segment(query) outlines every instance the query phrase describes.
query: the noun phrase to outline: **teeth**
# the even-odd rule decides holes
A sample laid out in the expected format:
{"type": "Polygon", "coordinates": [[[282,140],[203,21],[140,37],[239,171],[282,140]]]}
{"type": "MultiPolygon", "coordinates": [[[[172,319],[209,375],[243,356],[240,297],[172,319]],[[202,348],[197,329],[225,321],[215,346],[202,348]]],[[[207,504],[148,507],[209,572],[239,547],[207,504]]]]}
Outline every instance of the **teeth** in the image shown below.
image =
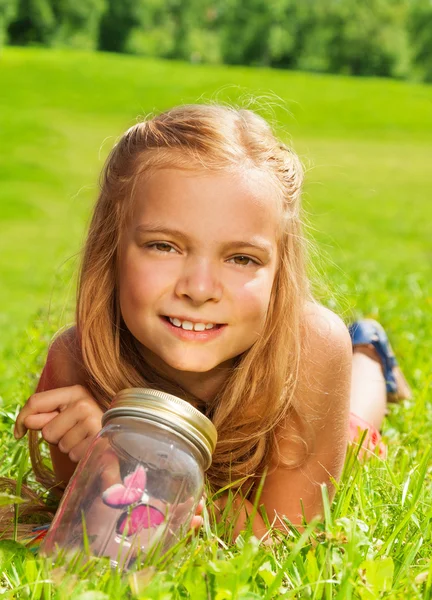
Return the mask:
{"type": "Polygon", "coordinates": [[[183,328],[184,330],[188,330],[201,331],[213,329],[216,325],[212,323],[193,323],[189,321],[182,321],[177,318],[173,318],[169,317],[169,320],[174,326],[183,328]]]}

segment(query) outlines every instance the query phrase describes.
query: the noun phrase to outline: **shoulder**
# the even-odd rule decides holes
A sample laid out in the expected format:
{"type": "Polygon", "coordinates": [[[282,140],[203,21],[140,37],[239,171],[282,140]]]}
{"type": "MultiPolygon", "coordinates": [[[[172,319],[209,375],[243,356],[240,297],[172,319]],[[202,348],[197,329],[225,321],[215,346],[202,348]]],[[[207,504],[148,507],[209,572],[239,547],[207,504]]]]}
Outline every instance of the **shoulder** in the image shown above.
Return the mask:
{"type": "Polygon", "coordinates": [[[349,394],[351,379],[352,357],[352,345],[348,330],[342,320],[330,310],[318,304],[308,303],[305,308],[302,329],[301,352],[297,392],[295,396],[296,408],[301,410],[302,414],[312,417],[318,413],[322,413],[323,407],[327,411],[345,409],[349,402],[349,394]]]}
{"type": "Polygon", "coordinates": [[[350,336],[347,328],[342,319],[330,310],[317,303],[308,302],[304,310],[302,326],[302,347],[303,359],[307,363],[311,363],[326,368],[333,363],[347,362],[351,363],[352,359],[352,346],[350,336]]]}
{"type": "Polygon", "coordinates": [[[334,459],[339,466],[329,471],[337,473],[346,448],[350,399],[352,360],[352,346],[348,330],[342,320],[330,310],[318,304],[309,303],[305,308],[303,317],[300,361],[295,392],[292,398],[293,411],[277,434],[280,449],[285,456],[291,456],[291,452],[297,451],[297,446],[293,445],[289,434],[294,429],[305,442],[309,453],[324,460],[323,454],[327,454],[330,462],[334,459]],[[284,446],[280,441],[285,435],[290,442],[284,446]]]}
{"type": "Polygon", "coordinates": [[[82,363],[80,347],[76,327],[74,326],[62,331],[56,335],[49,348],[45,366],[41,378],[38,391],[81,384],[85,383],[84,371],[82,363]]]}
{"type": "Polygon", "coordinates": [[[64,362],[67,363],[78,360],[80,352],[79,342],[76,325],[63,330],[62,330],[55,335],[50,345],[48,355],[51,360],[54,360],[60,364],[64,362]]]}
{"type": "Polygon", "coordinates": [[[303,314],[303,326],[308,337],[323,341],[323,343],[337,342],[343,345],[351,346],[350,336],[347,327],[341,318],[329,309],[318,303],[312,302],[307,302],[303,314]]]}

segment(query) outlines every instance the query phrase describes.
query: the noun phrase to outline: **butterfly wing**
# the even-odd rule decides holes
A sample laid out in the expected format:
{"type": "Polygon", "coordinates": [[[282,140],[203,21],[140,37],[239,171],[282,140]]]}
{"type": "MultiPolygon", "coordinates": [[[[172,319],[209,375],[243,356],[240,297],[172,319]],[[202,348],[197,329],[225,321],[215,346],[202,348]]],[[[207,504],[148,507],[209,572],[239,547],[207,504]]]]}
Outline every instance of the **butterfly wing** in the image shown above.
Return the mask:
{"type": "Polygon", "coordinates": [[[124,478],[124,485],[119,483],[111,486],[104,491],[102,495],[103,502],[107,505],[116,508],[124,507],[140,501],[144,492],[146,483],[146,471],[142,465],[138,465],[136,469],[130,474],[124,478]]]}
{"type": "Polygon", "coordinates": [[[136,489],[140,489],[142,494],[145,489],[147,476],[146,475],[146,470],[142,465],[138,465],[135,470],[124,478],[124,484],[126,488],[136,489]]]}
{"type": "Polygon", "coordinates": [[[165,521],[165,516],[161,511],[152,506],[145,504],[140,504],[128,512],[123,512],[117,523],[117,534],[129,536],[137,533],[142,529],[148,529],[156,527],[165,521]]]}
{"type": "Polygon", "coordinates": [[[120,508],[128,506],[140,500],[143,492],[139,489],[128,488],[121,484],[114,484],[105,490],[102,495],[103,502],[107,505],[114,508],[120,508]]]}

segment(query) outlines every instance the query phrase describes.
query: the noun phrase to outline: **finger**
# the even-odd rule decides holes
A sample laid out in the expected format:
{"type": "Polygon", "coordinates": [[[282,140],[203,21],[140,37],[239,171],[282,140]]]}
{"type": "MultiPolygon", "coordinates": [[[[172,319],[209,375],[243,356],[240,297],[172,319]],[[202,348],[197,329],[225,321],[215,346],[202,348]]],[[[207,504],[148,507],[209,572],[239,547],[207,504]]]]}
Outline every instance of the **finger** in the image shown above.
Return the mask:
{"type": "Polygon", "coordinates": [[[24,425],[24,421],[28,413],[29,412],[26,413],[24,409],[27,407],[25,406],[19,413],[16,420],[14,427],[14,436],[17,440],[24,436],[27,431],[27,427],[24,425]]]}
{"type": "Polygon", "coordinates": [[[122,482],[119,460],[116,454],[112,450],[108,450],[102,455],[101,459],[98,464],[98,466],[100,469],[100,475],[101,487],[103,491],[107,488],[114,484],[122,482]]]}
{"type": "Polygon", "coordinates": [[[70,429],[59,439],[58,443],[58,447],[61,452],[68,455],[70,451],[88,437],[88,432],[82,427],[82,423],[78,422],[75,426],[70,429]]]}
{"type": "Polygon", "coordinates": [[[197,506],[196,510],[196,514],[197,516],[201,515],[204,509],[204,498],[201,498],[201,499],[197,506]]]}
{"type": "Polygon", "coordinates": [[[81,386],[77,385],[63,388],[59,388],[33,394],[27,401],[25,405],[20,412],[17,418],[15,426],[15,430],[17,437],[21,437],[25,434],[26,430],[24,422],[29,415],[41,413],[50,413],[56,411],[62,412],[71,402],[76,401],[87,394],[86,390],[81,386]]]}
{"type": "Polygon", "coordinates": [[[74,440],[74,446],[89,435],[95,436],[101,429],[101,422],[102,410],[97,406],[93,400],[90,401],[82,399],[74,403],[70,404],[67,408],[45,426],[42,430],[42,434],[45,440],[52,444],[58,444],[67,434],[71,430],[79,425],[80,436],[78,440],[74,440]]]}
{"type": "Polygon", "coordinates": [[[196,531],[200,529],[200,528],[203,524],[203,518],[200,516],[196,515],[192,518],[191,522],[191,526],[190,526],[193,531],[196,531]]]}
{"type": "MultiPolygon", "coordinates": [[[[42,436],[47,442],[54,445],[58,444],[65,435],[76,426],[79,421],[79,416],[76,411],[68,407],[64,412],[58,413],[57,417],[48,422],[42,429],[42,436]]],[[[79,440],[80,441],[86,437],[86,433],[84,433],[79,440]]]]}
{"type": "Polygon", "coordinates": [[[59,411],[55,411],[50,413],[41,413],[33,415],[28,416],[25,420],[25,425],[26,429],[33,430],[40,430],[44,428],[49,422],[59,415],[59,411]]]}
{"type": "MultiPolygon", "coordinates": [[[[94,438],[100,430],[101,426],[100,419],[91,416],[83,421],[78,421],[59,438],[58,442],[58,446],[61,452],[68,454],[74,447],[78,445],[87,438],[95,439],[94,438]]],[[[60,416],[66,415],[67,411],[60,416]]]]}
{"type": "Polygon", "coordinates": [[[183,519],[183,517],[189,513],[193,507],[194,502],[194,498],[193,497],[189,497],[186,501],[178,504],[174,505],[173,512],[177,519],[183,519]]]}
{"type": "Polygon", "coordinates": [[[94,436],[89,436],[83,440],[68,453],[69,458],[72,462],[77,463],[84,457],[88,449],[93,442],[94,436]]]}

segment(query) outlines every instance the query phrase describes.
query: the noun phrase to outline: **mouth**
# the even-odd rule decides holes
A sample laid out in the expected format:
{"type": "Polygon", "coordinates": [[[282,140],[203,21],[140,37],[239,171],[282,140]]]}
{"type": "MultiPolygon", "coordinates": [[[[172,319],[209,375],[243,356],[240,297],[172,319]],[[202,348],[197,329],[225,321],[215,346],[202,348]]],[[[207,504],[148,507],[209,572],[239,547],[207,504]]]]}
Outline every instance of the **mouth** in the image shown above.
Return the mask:
{"type": "Polygon", "coordinates": [[[200,321],[183,318],[167,316],[163,315],[162,318],[164,320],[175,328],[186,331],[197,332],[209,332],[213,331],[218,330],[227,325],[222,323],[217,323],[204,320],[200,321]]]}

